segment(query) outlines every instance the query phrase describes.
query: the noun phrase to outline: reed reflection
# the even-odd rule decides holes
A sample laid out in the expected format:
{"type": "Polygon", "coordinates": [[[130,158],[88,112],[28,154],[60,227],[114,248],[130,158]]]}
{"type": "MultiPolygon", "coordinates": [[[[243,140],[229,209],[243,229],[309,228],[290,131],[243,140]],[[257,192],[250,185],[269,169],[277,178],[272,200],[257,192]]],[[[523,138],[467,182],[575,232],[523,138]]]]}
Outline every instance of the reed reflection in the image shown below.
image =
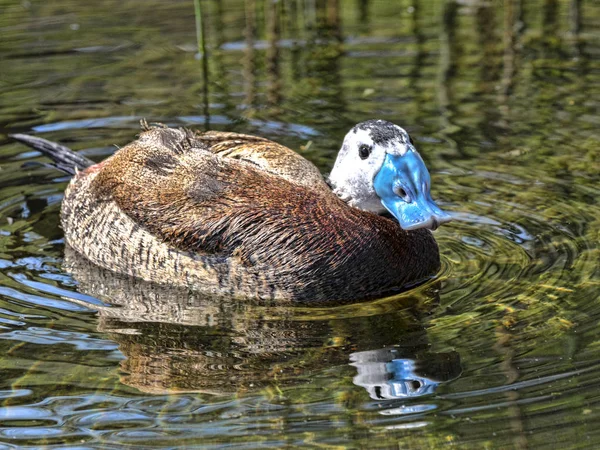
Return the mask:
{"type": "Polygon", "coordinates": [[[245,0],[244,4],[245,8],[245,26],[244,30],[245,46],[243,64],[244,92],[245,98],[244,102],[247,109],[251,113],[252,109],[255,105],[256,93],[256,59],[255,55],[256,29],[256,7],[255,0],[245,0]]]}

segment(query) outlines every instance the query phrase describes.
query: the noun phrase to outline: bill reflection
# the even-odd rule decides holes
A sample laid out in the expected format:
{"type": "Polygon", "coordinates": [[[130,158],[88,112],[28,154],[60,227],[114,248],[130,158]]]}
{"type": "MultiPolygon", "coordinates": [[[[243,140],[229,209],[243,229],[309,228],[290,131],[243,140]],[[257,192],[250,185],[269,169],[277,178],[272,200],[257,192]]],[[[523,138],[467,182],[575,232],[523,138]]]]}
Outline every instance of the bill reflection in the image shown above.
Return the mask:
{"type": "Polygon", "coordinates": [[[353,379],[354,384],[365,388],[373,400],[391,400],[433,394],[441,383],[447,382],[460,376],[462,370],[458,353],[454,352],[444,353],[419,353],[413,356],[405,348],[386,348],[374,350],[357,352],[350,354],[351,365],[357,369],[357,374],[353,379]]]}

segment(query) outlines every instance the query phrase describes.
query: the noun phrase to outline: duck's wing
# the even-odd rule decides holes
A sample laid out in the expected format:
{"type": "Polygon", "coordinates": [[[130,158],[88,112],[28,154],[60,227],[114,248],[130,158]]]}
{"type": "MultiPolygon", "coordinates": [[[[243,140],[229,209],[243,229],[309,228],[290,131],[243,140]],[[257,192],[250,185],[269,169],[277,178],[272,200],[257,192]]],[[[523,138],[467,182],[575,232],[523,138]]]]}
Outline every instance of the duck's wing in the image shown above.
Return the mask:
{"type": "Polygon", "coordinates": [[[223,158],[232,158],[252,164],[265,171],[282,177],[291,182],[319,190],[329,190],[319,170],[310,162],[297,153],[287,147],[264,138],[243,134],[227,132],[210,131],[205,133],[195,132],[194,139],[202,143],[210,152],[223,158]]]}
{"type": "MultiPolygon", "coordinates": [[[[124,147],[102,164],[93,183],[93,196],[99,200],[115,201],[120,209],[140,225],[162,240],[180,249],[198,252],[248,258],[253,264],[268,261],[276,266],[286,258],[285,248],[297,250],[303,245],[312,244],[323,236],[313,236],[305,242],[295,241],[295,233],[302,233],[309,222],[313,225],[304,233],[310,235],[310,229],[321,229],[326,225],[316,226],[313,222],[334,220],[329,216],[332,209],[343,205],[331,191],[320,191],[258,166],[254,161],[222,156],[214,150],[218,142],[209,145],[192,131],[179,129],[155,128],[141,134],[139,139],[124,147]],[[269,253],[269,249],[282,247],[282,254],[269,253]]],[[[249,139],[224,139],[219,142],[231,142],[227,146],[233,152],[236,144],[242,154],[245,146],[258,142],[249,139]]],[[[265,151],[278,151],[276,144],[262,141],[265,151]]]]}

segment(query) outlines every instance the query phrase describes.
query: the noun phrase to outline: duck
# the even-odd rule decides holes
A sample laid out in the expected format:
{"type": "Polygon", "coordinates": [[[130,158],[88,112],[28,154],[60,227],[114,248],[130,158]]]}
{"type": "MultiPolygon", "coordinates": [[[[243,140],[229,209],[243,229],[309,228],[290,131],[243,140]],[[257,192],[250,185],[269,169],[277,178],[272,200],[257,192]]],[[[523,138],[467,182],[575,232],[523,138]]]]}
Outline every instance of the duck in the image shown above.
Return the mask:
{"type": "Polygon", "coordinates": [[[222,131],[203,132],[143,122],[139,137],[98,164],[60,144],[20,133],[11,136],[52,159],[51,166],[71,176],[61,204],[60,222],[67,246],[101,268],[154,283],[183,287],[209,295],[314,305],[350,302],[382,297],[434,277],[440,268],[439,249],[431,231],[452,219],[431,198],[431,177],[409,134],[400,126],[384,120],[370,120],[356,124],[345,137],[330,174],[326,179],[315,165],[291,149],[263,137],[222,131]]]}

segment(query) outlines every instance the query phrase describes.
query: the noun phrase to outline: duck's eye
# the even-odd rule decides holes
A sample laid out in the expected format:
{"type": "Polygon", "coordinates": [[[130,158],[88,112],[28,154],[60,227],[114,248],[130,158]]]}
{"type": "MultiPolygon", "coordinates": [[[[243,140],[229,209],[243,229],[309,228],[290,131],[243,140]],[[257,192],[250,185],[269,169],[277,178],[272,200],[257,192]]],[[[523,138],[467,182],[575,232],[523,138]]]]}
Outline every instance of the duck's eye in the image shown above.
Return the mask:
{"type": "Polygon", "coordinates": [[[365,158],[366,160],[371,153],[372,149],[373,148],[369,145],[365,144],[361,144],[359,147],[359,157],[364,160],[365,158]]]}

